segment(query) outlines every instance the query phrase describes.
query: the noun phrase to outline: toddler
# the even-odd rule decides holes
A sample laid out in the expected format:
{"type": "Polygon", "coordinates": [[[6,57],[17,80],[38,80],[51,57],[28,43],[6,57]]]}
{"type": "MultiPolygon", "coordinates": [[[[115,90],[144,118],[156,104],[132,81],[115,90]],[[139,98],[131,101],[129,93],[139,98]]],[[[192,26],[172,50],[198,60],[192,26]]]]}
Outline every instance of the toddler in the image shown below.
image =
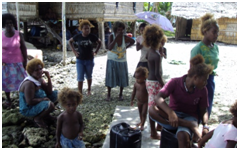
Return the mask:
{"type": "Polygon", "coordinates": [[[201,148],[203,147],[206,142],[205,148],[233,148],[236,146],[237,142],[237,101],[231,106],[230,111],[234,117],[230,119],[222,122],[217,126],[217,128],[211,131],[204,136],[198,143],[198,147],[201,148]],[[209,141],[209,142],[206,141],[210,140],[209,141]]]}
{"type": "Polygon", "coordinates": [[[146,80],[148,76],[148,71],[146,67],[143,67],[141,66],[136,69],[135,74],[136,82],[135,82],[132,94],[131,101],[131,106],[133,106],[133,101],[136,95],[137,102],[140,118],[140,123],[137,124],[137,126],[140,126],[140,130],[144,130],[144,124],[146,120],[147,115],[148,103],[148,95],[146,87],[146,80]]]}
{"type": "Polygon", "coordinates": [[[81,113],[79,113],[76,109],[78,105],[82,102],[82,94],[69,88],[65,87],[66,88],[63,88],[61,92],[58,95],[60,105],[66,110],[60,114],[57,119],[56,139],[56,143],[55,147],[58,148],[62,147],[63,148],[85,148],[85,145],[82,139],[83,133],[83,122],[81,113]]]}

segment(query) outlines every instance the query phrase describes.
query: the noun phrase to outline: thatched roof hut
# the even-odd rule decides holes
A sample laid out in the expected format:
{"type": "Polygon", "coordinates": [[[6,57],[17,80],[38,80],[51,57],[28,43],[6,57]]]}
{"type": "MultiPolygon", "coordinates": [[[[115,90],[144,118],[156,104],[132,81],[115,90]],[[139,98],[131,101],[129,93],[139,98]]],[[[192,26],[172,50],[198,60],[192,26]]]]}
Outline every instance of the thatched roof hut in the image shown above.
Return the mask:
{"type": "Polygon", "coordinates": [[[237,3],[235,2],[174,2],[172,6],[172,15],[177,17],[175,38],[178,39],[187,39],[188,35],[191,40],[202,40],[203,37],[199,34],[200,17],[201,17],[206,13],[212,13],[217,20],[219,25],[220,31],[218,39],[218,41],[233,44],[237,44],[237,3]]]}
{"type": "MultiPolygon", "coordinates": [[[[133,14],[143,11],[143,2],[66,2],[65,11],[65,16],[67,20],[72,20],[87,19],[96,23],[99,36],[103,42],[104,40],[104,23],[107,22],[123,21],[126,22],[135,22],[138,18],[133,14]]],[[[61,18],[62,14],[62,2],[19,2],[19,16],[21,21],[26,22],[32,19],[33,20],[37,18],[42,18],[46,13],[49,7],[55,12],[57,16],[61,18]]],[[[11,14],[16,14],[16,6],[15,2],[8,2],[7,6],[8,12],[13,13],[11,14]]],[[[104,43],[103,46],[104,48],[104,43]]]]}

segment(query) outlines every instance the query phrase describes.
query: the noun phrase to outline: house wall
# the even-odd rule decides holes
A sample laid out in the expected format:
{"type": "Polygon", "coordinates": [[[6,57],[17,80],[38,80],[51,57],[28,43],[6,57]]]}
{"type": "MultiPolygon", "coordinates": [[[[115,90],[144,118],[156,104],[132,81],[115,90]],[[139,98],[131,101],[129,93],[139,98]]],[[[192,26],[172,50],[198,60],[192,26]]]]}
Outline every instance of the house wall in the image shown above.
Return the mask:
{"type": "Polygon", "coordinates": [[[175,38],[176,40],[180,39],[180,38],[185,36],[186,31],[187,21],[185,18],[181,17],[177,17],[176,25],[176,29],[175,38]]]}
{"type": "MultiPolygon", "coordinates": [[[[217,19],[218,24],[220,29],[218,39],[217,41],[226,43],[231,44],[237,44],[237,18],[221,18],[217,19]]],[[[191,32],[191,40],[202,40],[203,38],[203,37],[200,33],[200,26],[199,28],[200,23],[200,19],[193,19],[193,22],[191,32]]]]}

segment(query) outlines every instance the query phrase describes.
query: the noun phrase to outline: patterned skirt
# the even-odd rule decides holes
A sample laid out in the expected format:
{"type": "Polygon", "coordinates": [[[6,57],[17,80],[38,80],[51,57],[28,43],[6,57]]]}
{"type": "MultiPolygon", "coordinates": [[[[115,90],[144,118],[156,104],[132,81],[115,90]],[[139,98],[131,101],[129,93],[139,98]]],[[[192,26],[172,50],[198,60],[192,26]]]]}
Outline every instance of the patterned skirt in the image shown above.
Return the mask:
{"type": "Polygon", "coordinates": [[[117,86],[122,87],[127,87],[129,85],[128,80],[128,69],[127,62],[119,62],[111,60],[107,60],[106,74],[105,85],[112,88],[117,86]]]}
{"type": "Polygon", "coordinates": [[[2,91],[8,92],[17,91],[21,82],[23,81],[26,76],[27,78],[27,74],[24,68],[22,63],[4,63],[2,66],[2,91]]]}

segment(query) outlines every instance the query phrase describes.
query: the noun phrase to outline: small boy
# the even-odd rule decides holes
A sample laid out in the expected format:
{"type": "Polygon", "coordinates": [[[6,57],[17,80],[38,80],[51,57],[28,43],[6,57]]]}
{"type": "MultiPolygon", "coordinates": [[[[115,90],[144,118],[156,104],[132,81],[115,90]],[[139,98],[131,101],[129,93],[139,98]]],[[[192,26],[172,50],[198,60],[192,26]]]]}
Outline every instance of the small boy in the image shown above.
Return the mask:
{"type": "Polygon", "coordinates": [[[136,82],[135,82],[132,94],[131,101],[131,106],[133,106],[133,101],[136,95],[136,99],[139,101],[137,102],[140,118],[141,122],[137,124],[137,127],[141,126],[140,127],[141,132],[143,129],[144,131],[144,124],[146,120],[147,115],[148,103],[148,93],[146,87],[146,80],[148,76],[148,71],[146,67],[143,67],[141,66],[136,69],[135,74],[136,82]]]}
{"type": "Polygon", "coordinates": [[[85,145],[82,139],[83,133],[83,122],[81,113],[79,113],[76,109],[78,105],[82,102],[82,94],[69,88],[66,87],[62,89],[62,90],[58,95],[58,99],[61,106],[66,110],[60,114],[57,119],[56,139],[56,143],[55,147],[58,148],[62,147],[63,148],[85,148],[85,145]]]}

